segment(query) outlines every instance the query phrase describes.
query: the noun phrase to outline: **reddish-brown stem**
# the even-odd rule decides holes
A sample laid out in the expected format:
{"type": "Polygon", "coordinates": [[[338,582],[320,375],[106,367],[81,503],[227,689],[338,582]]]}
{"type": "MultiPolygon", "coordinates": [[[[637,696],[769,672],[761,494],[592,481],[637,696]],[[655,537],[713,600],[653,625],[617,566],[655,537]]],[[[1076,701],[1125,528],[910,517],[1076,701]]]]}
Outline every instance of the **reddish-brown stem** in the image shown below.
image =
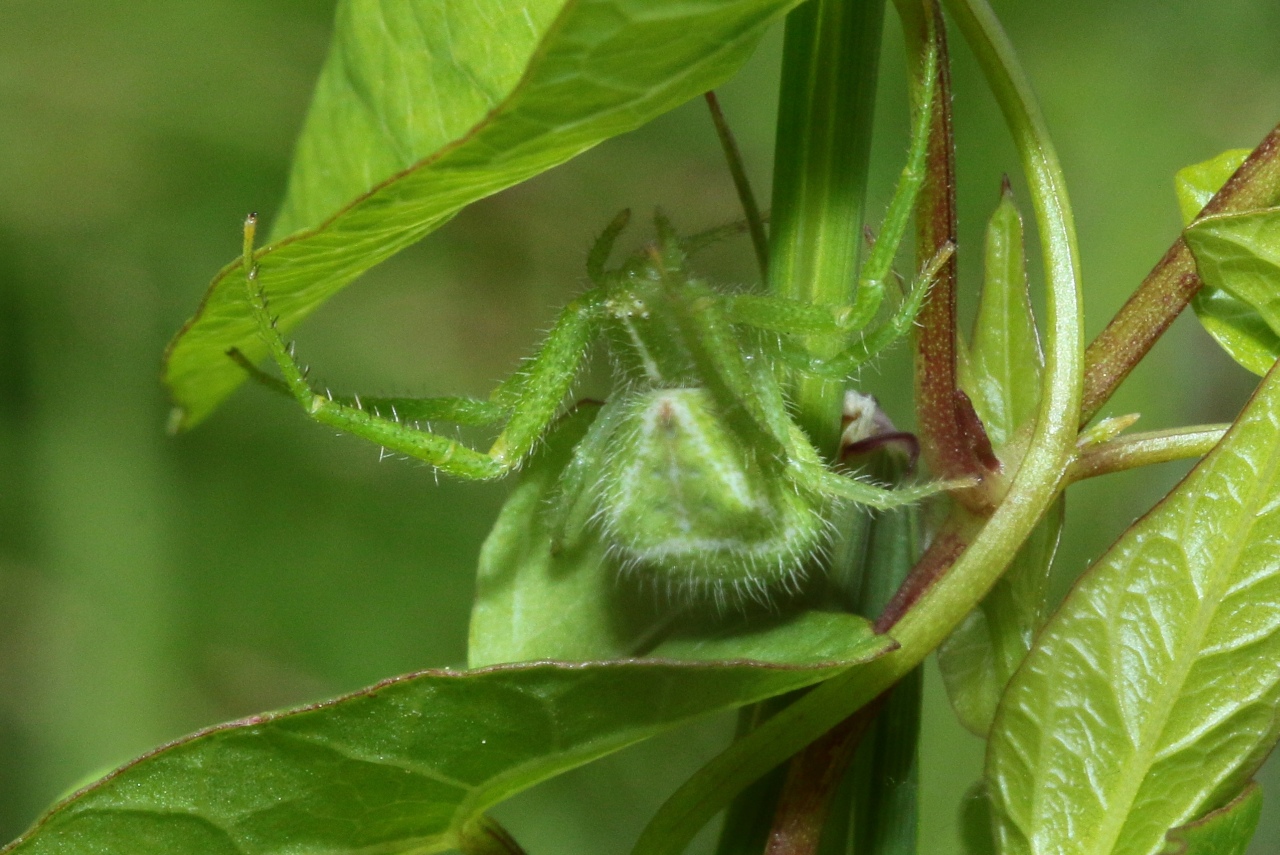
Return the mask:
{"type": "MultiPolygon", "coordinates": [[[[1081,427],[1089,422],[1148,351],[1190,302],[1202,285],[1191,252],[1180,236],[1109,324],[1088,347],[1085,355],[1086,367],[1081,416],[1081,427]]],[[[1244,163],[1204,208],[1200,216],[1244,211],[1273,205],[1280,201],[1280,128],[1279,124],[1263,140],[1244,163]]]]}
{"type": "MultiPolygon", "coordinates": [[[[957,383],[957,336],[956,332],[957,264],[954,252],[942,266],[917,319],[915,374],[915,394],[918,431],[924,457],[933,473],[943,479],[980,478],[992,471],[993,456],[986,435],[957,383]]],[[[938,80],[926,166],[926,178],[920,194],[917,215],[918,258],[929,258],[957,239],[954,142],[952,128],[950,70],[944,29],[939,25],[935,35],[938,51],[938,80]]],[[[985,496],[976,489],[959,491],[958,499],[976,509],[990,504],[985,496]]]]}
{"type": "Polygon", "coordinates": [[[985,516],[976,515],[957,504],[924,553],[913,567],[905,581],[890,600],[874,625],[876,633],[888,633],[896,622],[906,613],[931,585],[951,567],[964,551],[985,520],[985,516]]]}
{"type": "Polygon", "coordinates": [[[765,855],[813,855],[818,849],[838,784],[850,765],[859,744],[882,705],[885,695],[862,708],[792,759],[783,788],[765,850],[765,855]]]}

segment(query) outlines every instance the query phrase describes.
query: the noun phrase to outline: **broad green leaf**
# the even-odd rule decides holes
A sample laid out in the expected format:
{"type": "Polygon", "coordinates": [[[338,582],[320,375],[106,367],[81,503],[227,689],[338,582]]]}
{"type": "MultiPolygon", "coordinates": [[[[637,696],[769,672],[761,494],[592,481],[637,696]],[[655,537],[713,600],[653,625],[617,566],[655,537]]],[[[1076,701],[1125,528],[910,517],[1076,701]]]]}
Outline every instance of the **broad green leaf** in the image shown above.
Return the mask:
{"type": "Polygon", "coordinates": [[[1213,216],[1198,220],[1186,230],[1185,239],[1193,254],[1207,293],[1200,301],[1202,309],[1217,308],[1213,325],[1205,324],[1210,332],[1231,330],[1230,346],[1223,344],[1238,362],[1257,373],[1265,373],[1280,354],[1280,208],[1268,208],[1244,213],[1213,216]]]}
{"type": "Polygon", "coordinates": [[[1226,291],[1206,284],[1193,299],[1192,305],[1202,326],[1238,364],[1257,375],[1264,375],[1280,355],[1280,336],[1248,304],[1226,291]]]}
{"type": "MultiPolygon", "coordinates": [[[[1216,270],[1216,259],[1209,255],[1203,258],[1197,248],[1198,238],[1188,234],[1187,239],[1205,284],[1193,300],[1192,305],[1202,325],[1235,361],[1255,374],[1264,375],[1280,354],[1280,334],[1245,300],[1223,286],[1220,275],[1216,270]]],[[[1175,187],[1184,224],[1190,226],[1203,208],[1250,154],[1249,149],[1228,150],[1213,159],[1181,169],[1175,179],[1175,187]]]]}
{"type": "Polygon", "coordinates": [[[992,731],[986,772],[1001,855],[1105,855],[1153,855],[1163,849],[1166,832],[1223,804],[1240,791],[1276,741],[1280,718],[1280,507],[1280,372],[1271,372],[1224,440],[1154,509],[1132,526],[1082,579],[1044,630],[1002,699],[992,731]]]}
{"type": "MultiPolygon", "coordinates": [[[[287,194],[271,232],[271,245],[259,252],[260,281],[287,331],[360,273],[428,234],[471,202],[539,174],[610,137],[629,131],[724,81],[745,61],[766,29],[799,0],[686,0],[677,4],[643,0],[476,0],[469,2],[347,0],[339,5],[333,43],[300,139],[287,194]]],[[[257,362],[266,354],[245,306],[243,273],[237,260],[216,275],[199,309],[170,345],[164,375],[175,403],[174,428],[189,428],[205,418],[245,377],[225,353],[234,346],[257,362]]]]}
{"type": "Polygon", "coordinates": [[[768,656],[772,663],[642,660],[589,664],[544,663],[464,672],[434,671],[393,679],[348,696],[297,711],[264,715],[217,727],[165,747],[126,766],[54,808],[31,831],[2,851],[16,855],[136,855],[145,851],[195,855],[242,855],[247,852],[332,853],[338,852],[435,853],[455,846],[460,829],[489,807],[538,782],[713,711],[737,707],[809,685],[886,651],[894,643],[853,616],[810,614],[790,624],[781,644],[760,643],[760,638],[709,644],[687,653],[721,655],[727,646],[768,656]]]}
{"type": "Polygon", "coordinates": [[[1214,811],[1194,822],[1168,832],[1168,845],[1162,855],[1244,855],[1261,816],[1262,796],[1261,788],[1255,783],[1251,783],[1240,796],[1221,809],[1214,811]]]}
{"type": "Polygon", "coordinates": [[[663,622],[653,597],[644,598],[618,582],[617,571],[607,558],[605,545],[590,535],[574,548],[555,553],[545,513],[557,496],[560,475],[598,408],[577,409],[554,433],[522,473],[480,552],[476,595],[471,616],[468,664],[474,668],[500,663],[539,660],[581,661],[614,659],[634,655],[642,641],[663,622]]]}
{"type": "MultiPolygon", "coordinates": [[[[1043,359],[1032,310],[1025,261],[1022,222],[1007,184],[987,228],[985,251],[985,278],[971,344],[961,366],[961,381],[1005,466],[1016,466],[1018,461],[1009,454],[1008,443],[1037,411],[1043,359]]],[[[1063,516],[1063,498],[1059,498],[1020,548],[1009,568],[976,610],[970,613],[939,648],[938,661],[951,704],[963,726],[979,736],[987,735],[998,702],[1012,674],[1022,662],[1047,617],[1047,594],[1051,564],[1057,547],[1063,516]]]]}

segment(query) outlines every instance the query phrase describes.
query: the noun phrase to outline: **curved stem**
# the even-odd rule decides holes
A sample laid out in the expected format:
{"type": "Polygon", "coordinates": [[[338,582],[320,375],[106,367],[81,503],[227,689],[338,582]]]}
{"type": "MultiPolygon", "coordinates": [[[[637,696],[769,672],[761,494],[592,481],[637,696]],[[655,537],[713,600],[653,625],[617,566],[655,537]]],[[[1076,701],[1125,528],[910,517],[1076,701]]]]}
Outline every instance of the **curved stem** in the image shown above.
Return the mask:
{"type": "Polygon", "coordinates": [[[744,739],[734,744],[682,785],[657,813],[638,841],[633,855],[676,855],[738,791],[886,690],[916,666],[983,597],[1058,493],[1064,471],[1073,457],[1081,398],[1083,349],[1078,252],[1065,184],[1055,152],[1008,40],[984,0],[948,0],[947,4],[978,59],[1005,116],[1034,195],[1036,220],[1043,248],[1048,295],[1048,350],[1038,419],[1022,463],[1005,499],[948,573],[928,589],[892,630],[901,647],[878,660],[853,668],[819,686],[744,739]]]}

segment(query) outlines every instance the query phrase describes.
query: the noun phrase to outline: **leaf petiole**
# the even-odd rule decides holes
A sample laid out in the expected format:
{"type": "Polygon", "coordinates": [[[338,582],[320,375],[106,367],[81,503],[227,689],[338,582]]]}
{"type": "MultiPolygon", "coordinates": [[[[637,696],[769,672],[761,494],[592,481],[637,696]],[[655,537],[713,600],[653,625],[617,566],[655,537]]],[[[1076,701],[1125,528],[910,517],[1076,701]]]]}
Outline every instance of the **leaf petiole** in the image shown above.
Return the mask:
{"type": "Polygon", "coordinates": [[[1213,448],[1229,429],[1230,424],[1210,424],[1196,427],[1154,431],[1119,437],[1090,447],[1083,451],[1067,470],[1064,483],[1069,484],[1093,477],[1150,465],[1203,456],[1213,448]]]}

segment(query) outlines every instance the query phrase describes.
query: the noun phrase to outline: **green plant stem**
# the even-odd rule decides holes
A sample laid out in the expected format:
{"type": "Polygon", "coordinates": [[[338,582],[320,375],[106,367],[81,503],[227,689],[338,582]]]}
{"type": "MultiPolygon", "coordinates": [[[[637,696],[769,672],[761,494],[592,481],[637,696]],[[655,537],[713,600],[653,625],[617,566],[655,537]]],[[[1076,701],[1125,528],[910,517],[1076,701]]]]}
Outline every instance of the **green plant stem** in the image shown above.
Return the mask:
{"type": "MultiPolygon", "coordinates": [[[[853,302],[861,244],[884,0],[812,0],[791,12],[786,21],[776,144],[769,256],[770,290],[780,296],[816,304],[846,305],[853,302]]],[[[840,382],[810,376],[797,379],[791,394],[797,420],[823,454],[833,459],[838,447],[843,389],[840,382]]],[[[828,335],[806,343],[820,359],[837,354],[846,342],[828,335]]]]}
{"type": "Polygon", "coordinates": [[[745,164],[738,145],[714,91],[708,91],[704,96],[743,210],[762,277],[768,278],[768,239],[763,219],[746,171],[745,164]]]}
{"type": "Polygon", "coordinates": [[[1183,428],[1134,434],[1100,443],[1085,450],[1069,468],[1065,479],[1068,484],[1089,478],[1149,465],[1202,456],[1208,453],[1226,433],[1230,424],[1215,424],[1192,428],[1183,428]]]}
{"type": "Polygon", "coordinates": [[[1078,254],[1069,203],[1057,158],[1014,53],[989,7],[981,0],[951,0],[947,3],[978,59],[1008,123],[1033,194],[1035,215],[1042,245],[1047,287],[1047,357],[1038,417],[1026,453],[1004,501],[951,567],[892,628],[899,649],[826,681],[747,737],[731,746],[681,786],[657,813],[638,841],[633,855],[674,855],[682,851],[699,829],[727,804],[739,790],[882,693],[914,668],[986,594],[1059,491],[1061,478],[1074,453],[1082,383],[1083,345],[1078,254]]]}
{"type": "MultiPolygon", "coordinates": [[[[1202,287],[1194,259],[1185,241],[1179,237],[1107,326],[1090,344],[1085,354],[1086,374],[1081,413],[1081,425],[1088,423],[1202,287]]],[[[1280,128],[1278,124],[1263,140],[1206,206],[1198,217],[1256,209],[1280,203],[1280,128]]]]}

